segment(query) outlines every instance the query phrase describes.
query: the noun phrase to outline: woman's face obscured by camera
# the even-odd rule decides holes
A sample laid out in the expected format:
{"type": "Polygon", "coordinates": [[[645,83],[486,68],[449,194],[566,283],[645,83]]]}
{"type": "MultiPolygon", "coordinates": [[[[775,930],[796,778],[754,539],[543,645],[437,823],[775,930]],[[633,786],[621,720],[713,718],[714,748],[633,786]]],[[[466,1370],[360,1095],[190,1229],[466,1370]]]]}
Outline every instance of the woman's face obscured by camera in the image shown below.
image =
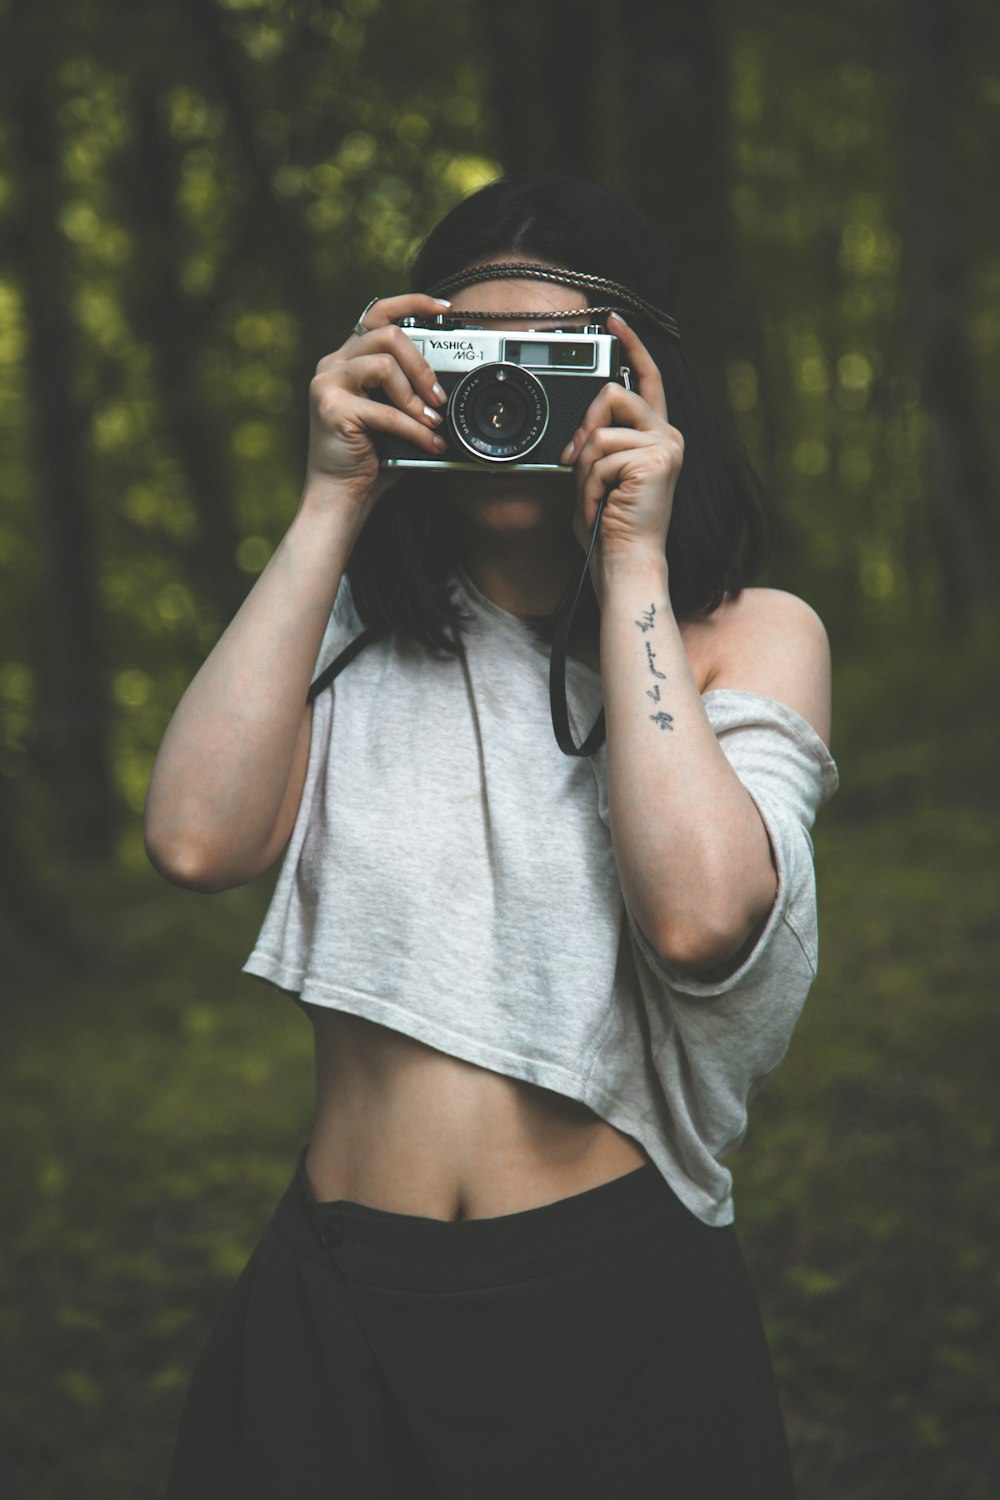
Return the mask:
{"type": "MultiPolygon", "coordinates": [[[[471,526],[500,535],[522,532],[569,533],[575,500],[575,487],[571,472],[545,473],[521,471],[514,465],[476,472],[440,472],[440,491],[471,526]]],[[[583,320],[536,317],[527,320],[518,313],[558,312],[569,307],[586,307],[586,293],[554,283],[531,280],[497,279],[476,284],[451,293],[453,312],[461,315],[464,311],[511,312],[512,318],[488,322],[490,331],[581,327],[583,320]]],[[[524,259],[519,254],[508,252],[488,256],[489,262],[524,259]]]]}

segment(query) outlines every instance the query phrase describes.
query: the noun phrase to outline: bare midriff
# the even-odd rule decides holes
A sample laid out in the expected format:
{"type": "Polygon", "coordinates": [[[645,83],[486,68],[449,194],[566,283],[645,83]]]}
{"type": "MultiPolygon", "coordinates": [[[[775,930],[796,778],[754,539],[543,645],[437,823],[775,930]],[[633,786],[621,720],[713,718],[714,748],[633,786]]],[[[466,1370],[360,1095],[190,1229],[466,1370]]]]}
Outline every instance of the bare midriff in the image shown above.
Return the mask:
{"type": "Polygon", "coordinates": [[[445,1220],[494,1217],[538,1207],[606,1183],[647,1163],[651,1159],[637,1141],[603,1120],[579,1101],[448,1055],[406,1035],[350,1013],[306,1005],[316,1035],[317,1109],[305,1163],[312,1195],[317,1202],[345,1200],[396,1213],[445,1220]]]}

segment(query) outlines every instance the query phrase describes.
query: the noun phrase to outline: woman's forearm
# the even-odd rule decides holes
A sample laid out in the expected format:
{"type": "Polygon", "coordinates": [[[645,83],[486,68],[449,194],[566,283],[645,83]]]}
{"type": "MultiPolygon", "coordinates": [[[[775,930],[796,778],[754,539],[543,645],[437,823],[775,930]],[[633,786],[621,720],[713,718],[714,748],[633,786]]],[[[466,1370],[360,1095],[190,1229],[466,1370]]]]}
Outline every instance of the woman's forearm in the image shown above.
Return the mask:
{"type": "Polygon", "coordinates": [[[152,861],[168,878],[203,889],[219,889],[257,875],[285,803],[293,770],[303,773],[303,726],[309,682],[337,590],[354,541],[354,522],[323,496],[307,491],[294,521],[252,590],[187,689],[169,724],[152,772],[145,813],[146,842],[152,861]]]}
{"type": "Polygon", "coordinates": [[[153,862],[170,880],[210,891],[252,879],[273,860],[291,831],[306,772],[310,715],[305,706],[310,678],[339,584],[355,541],[391,477],[380,471],[374,436],[390,431],[438,457],[444,442],[434,430],[442,418],[434,408],[446,400],[433,369],[394,320],[440,313],[441,300],[417,292],[369,304],[366,321],[336,350],[321,358],[309,386],[310,428],[305,487],[298,514],[271,561],[190,686],[171,720],[153,771],[146,807],[146,844],[153,862]]]}
{"type": "Polygon", "coordinates": [[[754,803],[725,758],[705,712],[669,601],[667,563],[655,557],[619,565],[607,573],[602,582],[601,661],[607,732],[607,773],[610,828],[624,896],[645,936],[665,959],[691,970],[714,967],[739,952],[766,916],[777,887],[767,835],[754,803]]]}

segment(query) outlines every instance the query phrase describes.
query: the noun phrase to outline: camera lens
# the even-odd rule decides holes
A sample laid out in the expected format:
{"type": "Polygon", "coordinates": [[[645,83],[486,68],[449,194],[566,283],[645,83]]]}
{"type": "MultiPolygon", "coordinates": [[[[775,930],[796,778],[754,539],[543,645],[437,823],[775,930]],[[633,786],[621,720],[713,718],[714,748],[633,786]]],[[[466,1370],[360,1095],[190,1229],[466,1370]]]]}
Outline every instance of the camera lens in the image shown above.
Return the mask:
{"type": "Polygon", "coordinates": [[[470,403],[469,418],[472,429],[478,434],[493,437],[499,442],[508,439],[522,429],[527,415],[525,402],[522,395],[512,387],[507,391],[492,389],[479,392],[470,403]]]}
{"type": "Polygon", "coordinates": [[[454,389],[449,407],[449,421],[457,441],[477,458],[493,462],[515,462],[535,448],[544,434],[548,423],[548,402],[544,388],[536,377],[515,365],[493,364],[480,367],[463,378],[454,389]]]}

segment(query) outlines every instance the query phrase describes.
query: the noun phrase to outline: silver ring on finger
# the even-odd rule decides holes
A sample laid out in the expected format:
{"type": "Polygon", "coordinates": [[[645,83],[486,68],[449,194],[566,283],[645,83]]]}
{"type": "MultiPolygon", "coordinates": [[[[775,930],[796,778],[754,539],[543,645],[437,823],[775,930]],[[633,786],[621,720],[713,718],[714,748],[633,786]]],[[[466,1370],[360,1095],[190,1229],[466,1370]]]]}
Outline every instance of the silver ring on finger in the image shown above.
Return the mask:
{"type": "Polygon", "coordinates": [[[381,299],[375,296],[365,307],[355,323],[352,331],[355,335],[360,337],[371,331],[365,325],[363,320],[372,307],[381,299]]]}

